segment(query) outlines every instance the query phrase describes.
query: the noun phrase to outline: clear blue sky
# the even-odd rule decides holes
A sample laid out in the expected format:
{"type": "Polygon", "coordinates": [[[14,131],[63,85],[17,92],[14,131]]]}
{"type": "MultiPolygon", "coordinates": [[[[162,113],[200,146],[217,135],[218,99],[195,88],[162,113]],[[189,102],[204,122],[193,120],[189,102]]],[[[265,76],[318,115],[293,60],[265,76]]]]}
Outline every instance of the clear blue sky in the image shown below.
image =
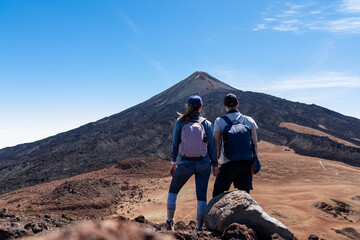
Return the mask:
{"type": "Polygon", "coordinates": [[[0,148],[43,138],[60,132],[69,130],[121,111],[143,101],[168,88],[198,70],[207,72],[213,76],[239,89],[263,92],[290,100],[316,104],[347,115],[360,118],[360,4],[360,0],[318,1],[264,1],[243,0],[215,1],[211,0],[181,1],[157,0],[153,1],[67,0],[0,0],[0,148]]]}

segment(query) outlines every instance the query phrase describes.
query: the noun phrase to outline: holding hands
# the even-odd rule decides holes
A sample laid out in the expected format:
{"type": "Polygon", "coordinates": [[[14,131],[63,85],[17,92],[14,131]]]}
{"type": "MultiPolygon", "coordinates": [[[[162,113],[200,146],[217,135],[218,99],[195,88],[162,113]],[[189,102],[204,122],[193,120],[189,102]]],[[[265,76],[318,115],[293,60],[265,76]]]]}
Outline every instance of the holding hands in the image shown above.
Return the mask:
{"type": "Polygon", "coordinates": [[[216,177],[220,172],[220,168],[218,167],[212,167],[212,172],[214,177],[215,176],[216,177]]]}
{"type": "Polygon", "coordinates": [[[170,175],[173,176],[174,176],[175,171],[177,167],[177,164],[175,163],[171,163],[170,170],[170,175]]]}

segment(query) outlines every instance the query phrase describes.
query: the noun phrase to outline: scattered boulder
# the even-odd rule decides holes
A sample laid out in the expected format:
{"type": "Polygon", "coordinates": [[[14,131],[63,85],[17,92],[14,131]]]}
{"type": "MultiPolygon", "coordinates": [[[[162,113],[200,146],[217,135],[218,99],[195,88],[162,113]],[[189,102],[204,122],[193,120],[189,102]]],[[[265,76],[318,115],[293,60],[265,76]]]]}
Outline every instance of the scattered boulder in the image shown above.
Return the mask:
{"type": "Polygon", "coordinates": [[[331,198],[330,200],[334,203],[318,202],[314,203],[314,207],[328,214],[333,216],[335,218],[341,217],[350,222],[354,222],[350,219],[347,218],[355,211],[353,211],[351,206],[348,204],[344,202],[334,199],[331,198]]]}
{"type": "Polygon", "coordinates": [[[59,227],[70,224],[72,221],[57,216],[49,215],[39,216],[41,215],[30,215],[26,216],[20,215],[15,215],[4,209],[0,211],[2,215],[0,218],[0,240],[9,239],[15,239],[24,237],[28,236],[32,236],[44,231],[51,230],[55,227],[59,227]]]}
{"type": "Polygon", "coordinates": [[[0,218],[4,219],[5,218],[15,218],[15,215],[12,214],[7,211],[7,209],[3,208],[0,212],[0,218]]]}
{"type": "Polygon", "coordinates": [[[15,229],[14,228],[13,233],[15,238],[19,238],[27,236],[32,236],[33,234],[34,233],[30,230],[28,230],[23,227],[19,227],[15,229]]]}
{"type": "Polygon", "coordinates": [[[223,233],[222,238],[224,240],[257,240],[257,238],[256,234],[253,230],[248,228],[244,225],[236,223],[234,223],[227,227],[223,233]]]}
{"type": "Polygon", "coordinates": [[[32,228],[33,233],[36,234],[41,232],[45,229],[44,228],[43,226],[36,225],[35,224],[32,228]]]}
{"type": "Polygon", "coordinates": [[[315,235],[310,235],[308,238],[308,240],[319,240],[319,237],[315,235]]]}
{"type": "Polygon", "coordinates": [[[358,196],[355,196],[350,199],[355,200],[356,200],[360,201],[360,195],[356,195],[358,196]]]}
{"type": "Polygon", "coordinates": [[[0,239],[3,240],[10,240],[27,236],[30,236],[34,234],[30,231],[32,230],[28,230],[23,227],[18,227],[16,228],[0,228],[0,239]]]}
{"type": "Polygon", "coordinates": [[[146,223],[145,217],[142,215],[139,216],[135,218],[134,219],[135,222],[142,223],[146,223]]]}
{"type": "Polygon", "coordinates": [[[125,170],[133,168],[131,167],[133,166],[129,163],[127,162],[120,162],[114,167],[116,168],[120,168],[118,169],[125,170]]]}
{"type": "Polygon", "coordinates": [[[271,240],[284,240],[286,239],[282,237],[278,234],[276,233],[272,235],[271,236],[271,240]]]}
{"type": "Polygon", "coordinates": [[[188,227],[183,221],[178,221],[177,223],[176,221],[174,228],[177,230],[187,230],[189,229],[189,225],[188,227]]]}
{"type": "Polygon", "coordinates": [[[245,224],[248,227],[254,230],[260,239],[269,239],[274,233],[278,233],[283,239],[294,239],[294,234],[284,225],[276,219],[269,216],[257,203],[250,195],[244,191],[234,191],[221,194],[211,200],[205,210],[205,224],[208,229],[223,232],[227,227],[233,223],[245,224]]]}
{"type": "Polygon", "coordinates": [[[191,220],[188,225],[191,229],[195,229],[197,225],[197,222],[193,220],[191,220]]]}
{"type": "Polygon", "coordinates": [[[194,231],[177,231],[169,234],[171,235],[177,239],[178,240],[199,240],[197,233],[194,231]]]}
{"type": "Polygon", "coordinates": [[[12,239],[14,236],[14,231],[10,229],[0,228],[0,239],[6,240],[8,239],[12,239]]]}
{"type": "Polygon", "coordinates": [[[360,233],[355,229],[351,227],[346,227],[342,229],[335,229],[331,228],[331,230],[333,230],[337,233],[344,236],[349,239],[360,239],[360,233]]]}
{"type": "Polygon", "coordinates": [[[163,230],[159,233],[172,236],[174,239],[181,240],[216,240],[221,239],[221,235],[219,236],[214,236],[212,233],[205,231],[185,230],[175,231],[174,232],[170,231],[163,230]]]}

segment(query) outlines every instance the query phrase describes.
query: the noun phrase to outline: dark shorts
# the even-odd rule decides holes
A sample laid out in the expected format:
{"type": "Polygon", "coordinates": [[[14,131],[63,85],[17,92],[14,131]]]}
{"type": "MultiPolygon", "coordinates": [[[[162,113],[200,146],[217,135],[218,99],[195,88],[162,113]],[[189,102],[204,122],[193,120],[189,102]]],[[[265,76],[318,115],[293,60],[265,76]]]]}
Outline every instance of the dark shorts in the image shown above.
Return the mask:
{"type": "Polygon", "coordinates": [[[220,172],[217,176],[215,181],[213,193],[213,197],[214,197],[230,189],[231,184],[233,183],[235,188],[249,192],[253,189],[252,184],[252,180],[251,167],[254,160],[243,160],[239,161],[231,161],[227,163],[221,165],[220,172]]]}

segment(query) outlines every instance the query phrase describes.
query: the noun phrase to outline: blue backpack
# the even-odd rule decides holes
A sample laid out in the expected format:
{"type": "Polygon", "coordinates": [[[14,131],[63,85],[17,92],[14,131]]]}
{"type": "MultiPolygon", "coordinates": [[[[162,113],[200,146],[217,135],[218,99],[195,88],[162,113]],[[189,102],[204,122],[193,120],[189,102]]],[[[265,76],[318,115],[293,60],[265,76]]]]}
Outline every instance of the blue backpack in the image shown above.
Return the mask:
{"type": "Polygon", "coordinates": [[[232,121],[226,116],[221,117],[224,119],[227,124],[224,129],[222,134],[224,145],[224,153],[227,158],[232,161],[249,160],[253,158],[253,152],[251,140],[251,128],[243,124],[244,119],[243,115],[238,119],[232,121]]]}

